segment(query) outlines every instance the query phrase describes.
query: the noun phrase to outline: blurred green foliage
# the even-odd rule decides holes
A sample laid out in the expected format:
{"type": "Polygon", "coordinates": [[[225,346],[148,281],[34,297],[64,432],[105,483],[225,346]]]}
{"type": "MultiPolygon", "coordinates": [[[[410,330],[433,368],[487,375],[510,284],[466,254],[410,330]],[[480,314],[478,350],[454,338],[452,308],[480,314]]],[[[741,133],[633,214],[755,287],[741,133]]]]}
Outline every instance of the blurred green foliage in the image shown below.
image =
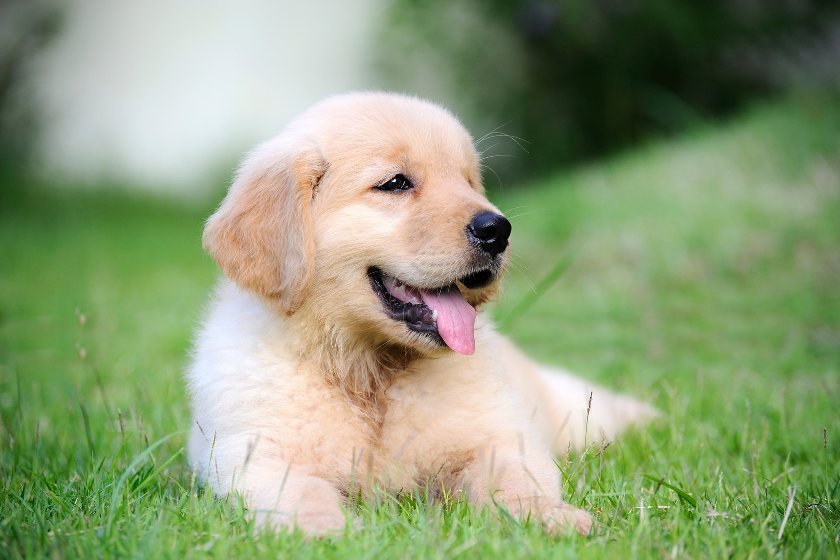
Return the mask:
{"type": "Polygon", "coordinates": [[[443,100],[471,118],[471,128],[483,132],[502,125],[502,131],[525,139],[524,151],[507,144],[507,153],[516,157],[492,162],[492,167],[501,173],[526,175],[605,153],[654,134],[680,131],[706,118],[729,114],[749,99],[785,88],[778,64],[780,57],[794,53],[801,46],[825,39],[840,26],[840,2],[825,0],[598,0],[393,0],[387,16],[380,67],[388,86],[443,100]]]}

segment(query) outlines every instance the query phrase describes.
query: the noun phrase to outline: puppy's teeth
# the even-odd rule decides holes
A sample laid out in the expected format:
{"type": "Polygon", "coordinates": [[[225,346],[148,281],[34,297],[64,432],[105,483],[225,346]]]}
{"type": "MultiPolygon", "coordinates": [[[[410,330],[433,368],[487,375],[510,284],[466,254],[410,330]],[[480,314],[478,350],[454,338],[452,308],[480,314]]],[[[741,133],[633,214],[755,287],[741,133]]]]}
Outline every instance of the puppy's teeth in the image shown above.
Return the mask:
{"type": "Polygon", "coordinates": [[[437,310],[433,310],[432,315],[432,320],[435,321],[436,321],[438,314],[437,310]]]}

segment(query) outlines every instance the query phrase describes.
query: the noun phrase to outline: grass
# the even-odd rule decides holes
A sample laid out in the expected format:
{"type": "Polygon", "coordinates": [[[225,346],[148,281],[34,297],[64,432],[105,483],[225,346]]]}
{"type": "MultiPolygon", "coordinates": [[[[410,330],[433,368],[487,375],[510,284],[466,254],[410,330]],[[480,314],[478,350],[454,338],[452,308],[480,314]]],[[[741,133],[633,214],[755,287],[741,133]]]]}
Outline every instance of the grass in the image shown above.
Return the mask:
{"type": "Polygon", "coordinates": [[[515,262],[494,316],[529,354],[655,402],[665,413],[659,425],[557,460],[568,500],[595,513],[598,535],[549,539],[534,524],[502,520],[464,504],[428,503],[422,494],[375,500],[357,507],[364,528],[341,538],[305,541],[300,534],[254,535],[240,503],[217,500],[194,480],[182,453],[189,416],[181,377],[193,329],[218,271],[200,249],[201,222],[210,210],[117,194],[55,193],[29,186],[7,189],[0,205],[0,557],[195,557],[658,558],[840,558],[840,99],[804,96],[756,108],[729,125],[703,128],[682,139],[654,143],[600,163],[521,188],[494,191],[494,201],[513,218],[515,262]]]}

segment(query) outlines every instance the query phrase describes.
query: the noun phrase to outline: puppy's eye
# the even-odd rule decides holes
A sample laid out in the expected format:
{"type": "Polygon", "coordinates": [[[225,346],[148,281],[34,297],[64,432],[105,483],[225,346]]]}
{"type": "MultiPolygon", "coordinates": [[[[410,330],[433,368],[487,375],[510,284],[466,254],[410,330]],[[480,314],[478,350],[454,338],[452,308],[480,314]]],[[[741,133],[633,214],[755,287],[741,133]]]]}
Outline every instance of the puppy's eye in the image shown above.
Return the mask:
{"type": "Polygon", "coordinates": [[[404,176],[402,174],[398,174],[386,182],[375,187],[375,189],[383,191],[392,192],[406,191],[413,188],[413,184],[404,176]]]}

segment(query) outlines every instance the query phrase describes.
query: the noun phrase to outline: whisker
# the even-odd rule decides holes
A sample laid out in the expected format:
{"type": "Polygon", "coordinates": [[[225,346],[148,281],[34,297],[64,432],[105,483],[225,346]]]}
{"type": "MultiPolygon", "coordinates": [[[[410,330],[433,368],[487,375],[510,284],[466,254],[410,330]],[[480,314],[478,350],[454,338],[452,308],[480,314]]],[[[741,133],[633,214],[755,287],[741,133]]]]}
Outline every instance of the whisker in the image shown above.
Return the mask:
{"type": "MultiPolygon", "coordinates": [[[[523,263],[518,261],[514,258],[512,258],[510,262],[514,262],[519,266],[523,268],[529,272],[533,274],[533,270],[523,263]]],[[[511,253],[512,257],[517,257],[522,258],[522,256],[514,253],[511,253]]]]}
{"type": "Polygon", "coordinates": [[[477,145],[498,132],[501,128],[510,124],[514,120],[510,120],[503,124],[498,126],[478,139],[475,143],[477,145]]]}
{"type": "Polygon", "coordinates": [[[546,211],[548,210],[546,209],[539,209],[531,211],[522,213],[521,213],[514,216],[507,216],[509,220],[510,219],[514,219],[523,216],[539,212],[546,211]]]}
{"type": "Polygon", "coordinates": [[[480,169],[481,168],[486,169],[490,171],[495,175],[500,186],[501,187],[503,188],[503,184],[501,179],[497,172],[489,166],[479,162],[480,169]]]}
{"type": "Polygon", "coordinates": [[[512,135],[500,130],[502,128],[507,125],[513,121],[509,121],[495,128],[478,139],[474,142],[477,145],[486,140],[490,138],[501,137],[506,137],[518,143],[520,142],[529,143],[531,142],[519,137],[512,135]]]}
{"type": "Polygon", "coordinates": [[[517,263],[511,261],[510,263],[513,269],[514,270],[519,273],[528,285],[531,290],[534,294],[538,294],[533,283],[523,271],[518,267],[517,263]]]}
{"type": "Polygon", "coordinates": [[[518,158],[518,156],[511,154],[490,154],[492,155],[485,156],[481,156],[480,159],[482,161],[492,158],[497,157],[503,157],[518,158]]]}
{"type": "Polygon", "coordinates": [[[527,153],[529,153],[527,149],[521,143],[529,143],[528,141],[518,137],[517,137],[500,131],[494,133],[486,138],[484,139],[495,138],[507,138],[511,140],[516,143],[518,147],[527,153]]]}

